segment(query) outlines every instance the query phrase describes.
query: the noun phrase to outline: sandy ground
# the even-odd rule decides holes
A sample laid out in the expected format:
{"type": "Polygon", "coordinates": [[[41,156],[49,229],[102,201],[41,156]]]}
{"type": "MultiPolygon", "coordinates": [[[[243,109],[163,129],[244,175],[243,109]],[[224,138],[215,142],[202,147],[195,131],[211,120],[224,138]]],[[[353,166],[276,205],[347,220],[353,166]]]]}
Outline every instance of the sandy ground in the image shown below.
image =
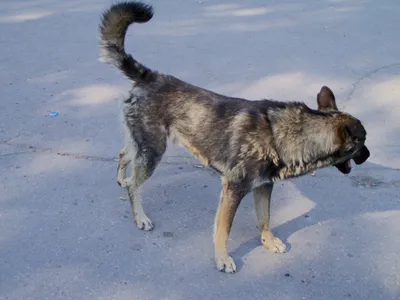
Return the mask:
{"type": "Polygon", "coordinates": [[[180,147],[170,147],[156,173],[143,188],[144,207],[155,225],[155,231],[147,233],[137,230],[133,223],[128,202],[119,199],[127,195],[115,182],[116,158],[122,142],[118,100],[127,92],[130,83],[118,71],[98,62],[98,26],[100,14],[112,2],[105,0],[67,1],[45,0],[1,0],[0,7],[0,300],[91,299],[270,299],[285,300],[400,299],[400,293],[400,150],[400,5],[397,0],[267,1],[258,0],[236,1],[186,0],[154,1],[155,17],[149,24],[132,27],[128,33],[127,48],[140,61],[151,67],[221,93],[255,99],[265,97],[283,100],[302,100],[314,108],[316,95],[322,85],[329,85],[336,94],[339,107],[359,117],[368,130],[367,144],[371,151],[371,159],[346,177],[332,168],[318,171],[315,177],[307,176],[277,184],[273,194],[273,231],[291,246],[287,254],[275,255],[265,251],[260,243],[250,194],[242,203],[234,222],[229,248],[238,266],[238,273],[229,275],[217,272],[213,260],[212,227],[220,190],[219,178],[207,169],[197,167],[198,162],[180,147]],[[48,117],[48,111],[58,111],[58,117],[48,117]]]}

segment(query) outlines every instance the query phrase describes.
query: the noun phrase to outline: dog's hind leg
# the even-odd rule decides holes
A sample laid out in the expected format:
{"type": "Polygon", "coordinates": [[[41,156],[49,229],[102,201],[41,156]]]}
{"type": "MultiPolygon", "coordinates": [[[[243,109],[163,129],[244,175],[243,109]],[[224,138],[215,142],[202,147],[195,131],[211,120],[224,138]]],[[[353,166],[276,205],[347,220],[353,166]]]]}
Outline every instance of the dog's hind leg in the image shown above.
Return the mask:
{"type": "MultiPolygon", "coordinates": [[[[130,158],[131,163],[132,171],[131,177],[124,179],[129,181],[126,182],[127,187],[128,195],[131,206],[132,211],[135,222],[138,228],[142,230],[148,231],[153,229],[153,225],[151,221],[147,216],[144,211],[141,203],[141,199],[139,189],[148,178],[150,178],[161,159],[163,152],[164,154],[165,149],[161,152],[157,152],[151,148],[142,148],[135,156],[130,158]]],[[[132,155],[130,151],[128,151],[128,155],[132,155]]]]}
{"type": "Polygon", "coordinates": [[[119,158],[117,172],[117,183],[122,187],[127,187],[128,184],[131,179],[126,180],[126,169],[130,162],[130,157],[128,154],[128,149],[126,145],[120,152],[119,154],[119,158]]]}
{"type": "Polygon", "coordinates": [[[215,219],[214,228],[214,237],[215,259],[218,270],[228,273],[232,273],[236,272],[236,266],[234,260],[228,254],[227,244],[229,235],[235,214],[240,203],[245,194],[246,194],[245,189],[238,184],[229,183],[224,177],[222,180],[223,185],[220,200],[215,219]]]}
{"type": "Polygon", "coordinates": [[[273,184],[265,184],[265,185],[258,187],[253,190],[253,197],[258,223],[258,227],[261,233],[261,241],[264,247],[269,250],[275,253],[282,253],[286,252],[286,245],[278,238],[273,235],[270,229],[270,204],[271,196],[273,188],[273,184]]]}

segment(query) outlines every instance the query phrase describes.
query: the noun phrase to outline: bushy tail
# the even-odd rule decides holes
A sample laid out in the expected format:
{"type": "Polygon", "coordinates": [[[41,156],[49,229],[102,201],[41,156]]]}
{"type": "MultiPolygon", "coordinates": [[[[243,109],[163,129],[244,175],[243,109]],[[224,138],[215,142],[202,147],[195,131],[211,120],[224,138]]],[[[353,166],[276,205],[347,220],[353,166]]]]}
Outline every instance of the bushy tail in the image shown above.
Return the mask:
{"type": "Polygon", "coordinates": [[[100,38],[101,60],[116,67],[122,71],[126,76],[132,80],[150,83],[156,79],[157,74],[148,68],[136,61],[131,55],[126,53],[124,45],[125,37],[128,27],[133,23],[147,23],[153,16],[152,6],[136,1],[131,2],[124,2],[112,5],[108,10],[104,12],[102,18],[100,26],[100,38]]]}

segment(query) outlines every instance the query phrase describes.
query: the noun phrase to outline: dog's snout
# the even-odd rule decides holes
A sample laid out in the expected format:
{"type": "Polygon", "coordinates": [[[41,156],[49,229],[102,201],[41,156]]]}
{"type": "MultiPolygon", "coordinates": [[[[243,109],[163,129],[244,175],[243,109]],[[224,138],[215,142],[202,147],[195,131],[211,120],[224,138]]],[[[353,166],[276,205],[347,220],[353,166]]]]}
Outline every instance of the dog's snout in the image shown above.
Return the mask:
{"type": "Polygon", "coordinates": [[[355,143],[359,144],[364,143],[366,139],[364,135],[363,137],[356,137],[354,140],[355,143]]]}
{"type": "Polygon", "coordinates": [[[356,122],[352,122],[352,123],[346,126],[346,129],[347,133],[355,143],[360,144],[365,142],[366,140],[366,131],[362,124],[357,120],[356,122]]]}

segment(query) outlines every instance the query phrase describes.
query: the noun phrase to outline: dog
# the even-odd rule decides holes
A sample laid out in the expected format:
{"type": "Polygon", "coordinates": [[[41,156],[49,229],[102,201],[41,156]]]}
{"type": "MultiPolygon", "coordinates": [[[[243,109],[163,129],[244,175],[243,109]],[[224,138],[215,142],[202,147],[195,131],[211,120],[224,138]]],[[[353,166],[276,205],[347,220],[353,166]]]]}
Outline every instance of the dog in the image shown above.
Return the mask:
{"type": "Polygon", "coordinates": [[[271,232],[269,223],[271,193],[275,182],[304,175],[317,169],[334,166],[341,172],[347,174],[351,171],[351,159],[357,164],[365,163],[370,154],[365,144],[367,133],[360,120],[349,114],[338,110],[334,94],[327,86],[323,86],[317,95],[318,110],[312,109],[302,102],[284,102],[272,100],[249,100],[225,96],[185,82],[173,76],[161,73],[145,66],[126,53],[124,45],[127,29],[133,23],[147,23],[153,16],[153,6],[134,1],[114,4],[101,16],[100,31],[100,60],[117,68],[133,83],[128,97],[123,100],[123,125],[125,129],[125,145],[119,155],[117,182],[127,190],[135,222],[138,228],[144,230],[153,230],[153,224],[144,212],[140,199],[139,188],[153,173],[166,150],[168,139],[180,144],[207,166],[218,172],[222,179],[222,190],[214,224],[214,239],[215,261],[218,270],[230,273],[236,272],[235,262],[229,255],[227,245],[228,238],[237,208],[245,195],[252,192],[263,247],[275,253],[286,253],[286,245],[271,232]],[[127,177],[126,170],[130,165],[131,175],[127,177]]]}

